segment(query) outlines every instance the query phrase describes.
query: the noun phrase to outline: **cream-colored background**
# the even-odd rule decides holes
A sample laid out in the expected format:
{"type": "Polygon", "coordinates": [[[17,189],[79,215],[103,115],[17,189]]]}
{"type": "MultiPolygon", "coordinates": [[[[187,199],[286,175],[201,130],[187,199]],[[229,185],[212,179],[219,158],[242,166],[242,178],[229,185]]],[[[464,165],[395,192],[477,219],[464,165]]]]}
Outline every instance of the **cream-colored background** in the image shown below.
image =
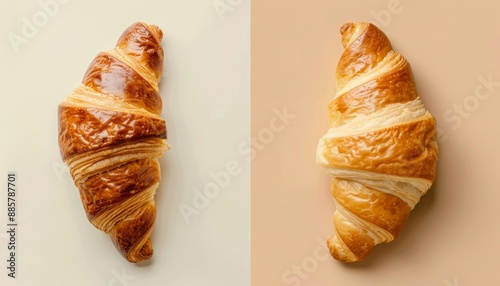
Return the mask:
{"type": "MultiPolygon", "coordinates": [[[[252,136],[257,137],[268,125],[274,108],[287,107],[288,112],[295,115],[285,129],[275,133],[272,142],[268,142],[252,163],[252,285],[312,285],[455,286],[500,285],[499,264],[500,247],[498,165],[500,161],[500,130],[498,126],[500,101],[500,1],[466,1],[444,0],[431,1],[391,0],[364,1],[298,0],[253,0],[252,5],[252,136]],[[419,92],[428,109],[435,115],[440,129],[440,151],[436,183],[411,214],[403,231],[395,242],[377,247],[366,261],[346,266],[332,259],[323,248],[324,242],[333,232],[332,218],[334,207],[329,191],[329,179],[315,163],[315,153],[318,140],[327,129],[326,107],[334,92],[334,73],[341,51],[339,28],[348,21],[370,21],[382,28],[391,40],[394,48],[408,59],[412,66],[419,92]],[[490,77],[497,85],[491,87],[489,99],[476,99],[476,88],[482,84],[478,77],[490,77]],[[469,111],[459,121],[452,113],[455,104],[468,104],[469,111]],[[374,15],[384,15],[383,21],[378,20],[374,15]]],[[[480,86],[479,91],[485,95],[489,90],[480,86]]]]}
{"type": "Polygon", "coordinates": [[[59,0],[56,12],[43,24],[43,8],[37,3],[51,0],[4,1],[0,1],[0,68],[1,88],[0,119],[0,180],[3,187],[9,170],[18,172],[18,279],[7,278],[6,263],[5,211],[6,189],[0,189],[0,285],[107,285],[122,286],[145,285],[249,285],[249,217],[250,196],[249,181],[249,164],[237,151],[238,144],[248,138],[249,131],[250,1],[203,0],[133,1],[59,0]],[[160,88],[164,104],[163,115],[166,119],[171,150],[162,157],[162,181],[157,193],[157,221],[153,236],[155,254],[151,263],[144,265],[131,265],[118,254],[108,237],[87,222],[77,191],[61,161],[57,144],[57,105],[78,85],[93,57],[102,50],[112,48],[124,29],[136,21],[144,21],[158,26],[164,31],[165,73],[160,88]],[[194,188],[202,189],[212,181],[210,174],[225,170],[226,164],[236,159],[242,169],[199,214],[190,216],[187,224],[178,208],[182,204],[193,206],[194,188]],[[35,15],[43,25],[26,44],[21,44],[16,54],[8,39],[8,33],[21,34],[24,16],[32,22],[35,15]],[[225,3],[230,9],[218,13],[213,3],[225,3]]]}

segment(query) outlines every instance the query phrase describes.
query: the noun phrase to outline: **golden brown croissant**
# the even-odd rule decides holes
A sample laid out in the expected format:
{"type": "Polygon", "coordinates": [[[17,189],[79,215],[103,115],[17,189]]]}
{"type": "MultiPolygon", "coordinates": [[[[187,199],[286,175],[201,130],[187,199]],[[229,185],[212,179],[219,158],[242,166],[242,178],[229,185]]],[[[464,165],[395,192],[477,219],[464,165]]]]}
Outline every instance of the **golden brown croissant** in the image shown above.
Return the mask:
{"type": "Polygon", "coordinates": [[[69,167],[74,183],[78,187],[81,199],[89,221],[97,228],[109,234],[116,247],[128,261],[137,262],[148,259],[152,256],[153,252],[150,236],[155,222],[156,212],[154,196],[160,180],[160,168],[158,159],[169,147],[165,140],[167,136],[165,121],[161,117],[162,103],[158,85],[162,74],[164,53],[161,46],[162,32],[158,27],[141,23],[135,23],[122,34],[114,49],[99,53],[90,65],[80,86],[73,91],[59,106],[58,112],[59,128],[59,145],[62,158],[69,167]]]}
{"type": "Polygon", "coordinates": [[[393,241],[401,231],[410,212],[434,182],[438,149],[436,138],[436,126],[434,118],[425,108],[418,95],[409,63],[399,54],[394,52],[386,35],[374,25],[367,23],[347,23],[341,27],[342,43],[345,49],[338,64],[336,73],[337,91],[328,107],[329,115],[329,130],[319,141],[316,158],[317,162],[332,176],[331,190],[336,206],[334,217],[335,235],[326,242],[333,257],[344,262],[350,262],[362,260],[370,253],[376,244],[393,241]]]}

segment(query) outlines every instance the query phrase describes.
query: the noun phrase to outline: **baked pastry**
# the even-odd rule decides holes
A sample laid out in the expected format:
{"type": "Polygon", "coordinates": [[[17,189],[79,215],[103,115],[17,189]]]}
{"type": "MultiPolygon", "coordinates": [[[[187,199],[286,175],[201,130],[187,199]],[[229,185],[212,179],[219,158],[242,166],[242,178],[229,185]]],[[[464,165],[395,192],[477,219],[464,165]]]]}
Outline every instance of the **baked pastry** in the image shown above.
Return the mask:
{"type": "Polygon", "coordinates": [[[158,27],[142,23],[135,23],[122,34],[114,49],[99,53],[90,65],[80,85],[60,104],[58,110],[59,132],[59,145],[62,158],[69,167],[71,175],[78,189],[88,220],[97,228],[109,234],[115,246],[125,258],[131,262],[138,262],[151,258],[153,251],[150,236],[155,222],[156,212],[154,196],[160,180],[160,170],[159,159],[168,148],[166,123],[160,116],[162,109],[162,102],[159,92],[159,83],[162,75],[164,53],[161,44],[162,32],[158,27]]]}
{"type": "Polygon", "coordinates": [[[328,239],[327,244],[333,257],[344,262],[360,261],[367,257],[375,245],[392,241],[396,238],[402,229],[410,212],[431,186],[435,178],[438,147],[436,140],[436,124],[432,115],[427,111],[418,95],[410,66],[403,56],[395,52],[385,34],[371,23],[347,23],[341,27],[342,43],[345,49],[339,61],[336,72],[336,94],[328,105],[329,129],[319,141],[316,157],[317,163],[322,166],[331,177],[331,192],[336,204],[333,220],[335,228],[335,236],[328,239]]]}

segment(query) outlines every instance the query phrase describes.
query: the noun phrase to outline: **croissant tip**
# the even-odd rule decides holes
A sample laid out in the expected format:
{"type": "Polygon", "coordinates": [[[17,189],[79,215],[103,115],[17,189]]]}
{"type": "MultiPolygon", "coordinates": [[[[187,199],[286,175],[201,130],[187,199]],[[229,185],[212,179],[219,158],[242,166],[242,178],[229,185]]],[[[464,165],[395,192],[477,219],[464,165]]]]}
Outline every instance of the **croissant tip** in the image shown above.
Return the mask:
{"type": "Polygon", "coordinates": [[[145,22],[136,22],[136,23],[132,25],[141,25],[145,27],[149,32],[153,34],[155,38],[157,38],[158,41],[161,41],[163,37],[163,33],[161,29],[157,26],[152,24],[149,24],[145,22]]]}
{"type": "Polygon", "coordinates": [[[342,36],[353,24],[349,22],[350,23],[346,23],[340,28],[340,32],[342,36]]]}
{"type": "Polygon", "coordinates": [[[362,260],[362,257],[361,259],[353,254],[350,249],[347,248],[339,243],[339,238],[336,236],[332,236],[334,237],[330,237],[327,241],[327,245],[330,253],[333,258],[341,262],[345,263],[349,263],[356,262],[362,260]]]}
{"type": "Polygon", "coordinates": [[[150,29],[154,31],[154,32],[158,37],[161,40],[163,37],[163,33],[162,31],[158,26],[154,25],[149,25],[150,29]]]}

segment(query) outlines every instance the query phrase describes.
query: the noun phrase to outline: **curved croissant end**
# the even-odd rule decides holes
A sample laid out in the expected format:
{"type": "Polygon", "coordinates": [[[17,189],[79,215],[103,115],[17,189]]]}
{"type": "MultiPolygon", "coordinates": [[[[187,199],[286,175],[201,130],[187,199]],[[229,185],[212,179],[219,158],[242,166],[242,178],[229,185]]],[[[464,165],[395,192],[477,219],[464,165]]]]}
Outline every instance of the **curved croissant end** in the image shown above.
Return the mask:
{"type": "Polygon", "coordinates": [[[336,259],[345,262],[361,261],[370,253],[375,245],[394,240],[402,229],[410,212],[434,182],[438,149],[436,138],[436,125],[433,116],[426,110],[417,93],[410,66],[403,56],[393,51],[390,43],[385,34],[374,25],[367,23],[349,23],[341,26],[342,42],[345,49],[339,61],[336,72],[337,92],[328,107],[330,128],[319,141],[316,159],[332,177],[331,192],[337,207],[334,216],[335,236],[327,241],[331,253],[336,259]]]}
{"type": "Polygon", "coordinates": [[[75,184],[79,190],[81,199],[89,221],[97,228],[109,234],[117,249],[131,262],[137,262],[151,258],[153,251],[150,237],[156,217],[156,208],[154,202],[154,196],[160,180],[160,168],[158,159],[170,147],[165,141],[167,134],[165,121],[161,117],[162,103],[158,86],[162,73],[164,53],[161,46],[162,32],[158,27],[142,23],[135,23],[122,34],[114,49],[99,53],[90,65],[80,85],[59,106],[59,144],[62,158],[68,165],[75,184]]]}

